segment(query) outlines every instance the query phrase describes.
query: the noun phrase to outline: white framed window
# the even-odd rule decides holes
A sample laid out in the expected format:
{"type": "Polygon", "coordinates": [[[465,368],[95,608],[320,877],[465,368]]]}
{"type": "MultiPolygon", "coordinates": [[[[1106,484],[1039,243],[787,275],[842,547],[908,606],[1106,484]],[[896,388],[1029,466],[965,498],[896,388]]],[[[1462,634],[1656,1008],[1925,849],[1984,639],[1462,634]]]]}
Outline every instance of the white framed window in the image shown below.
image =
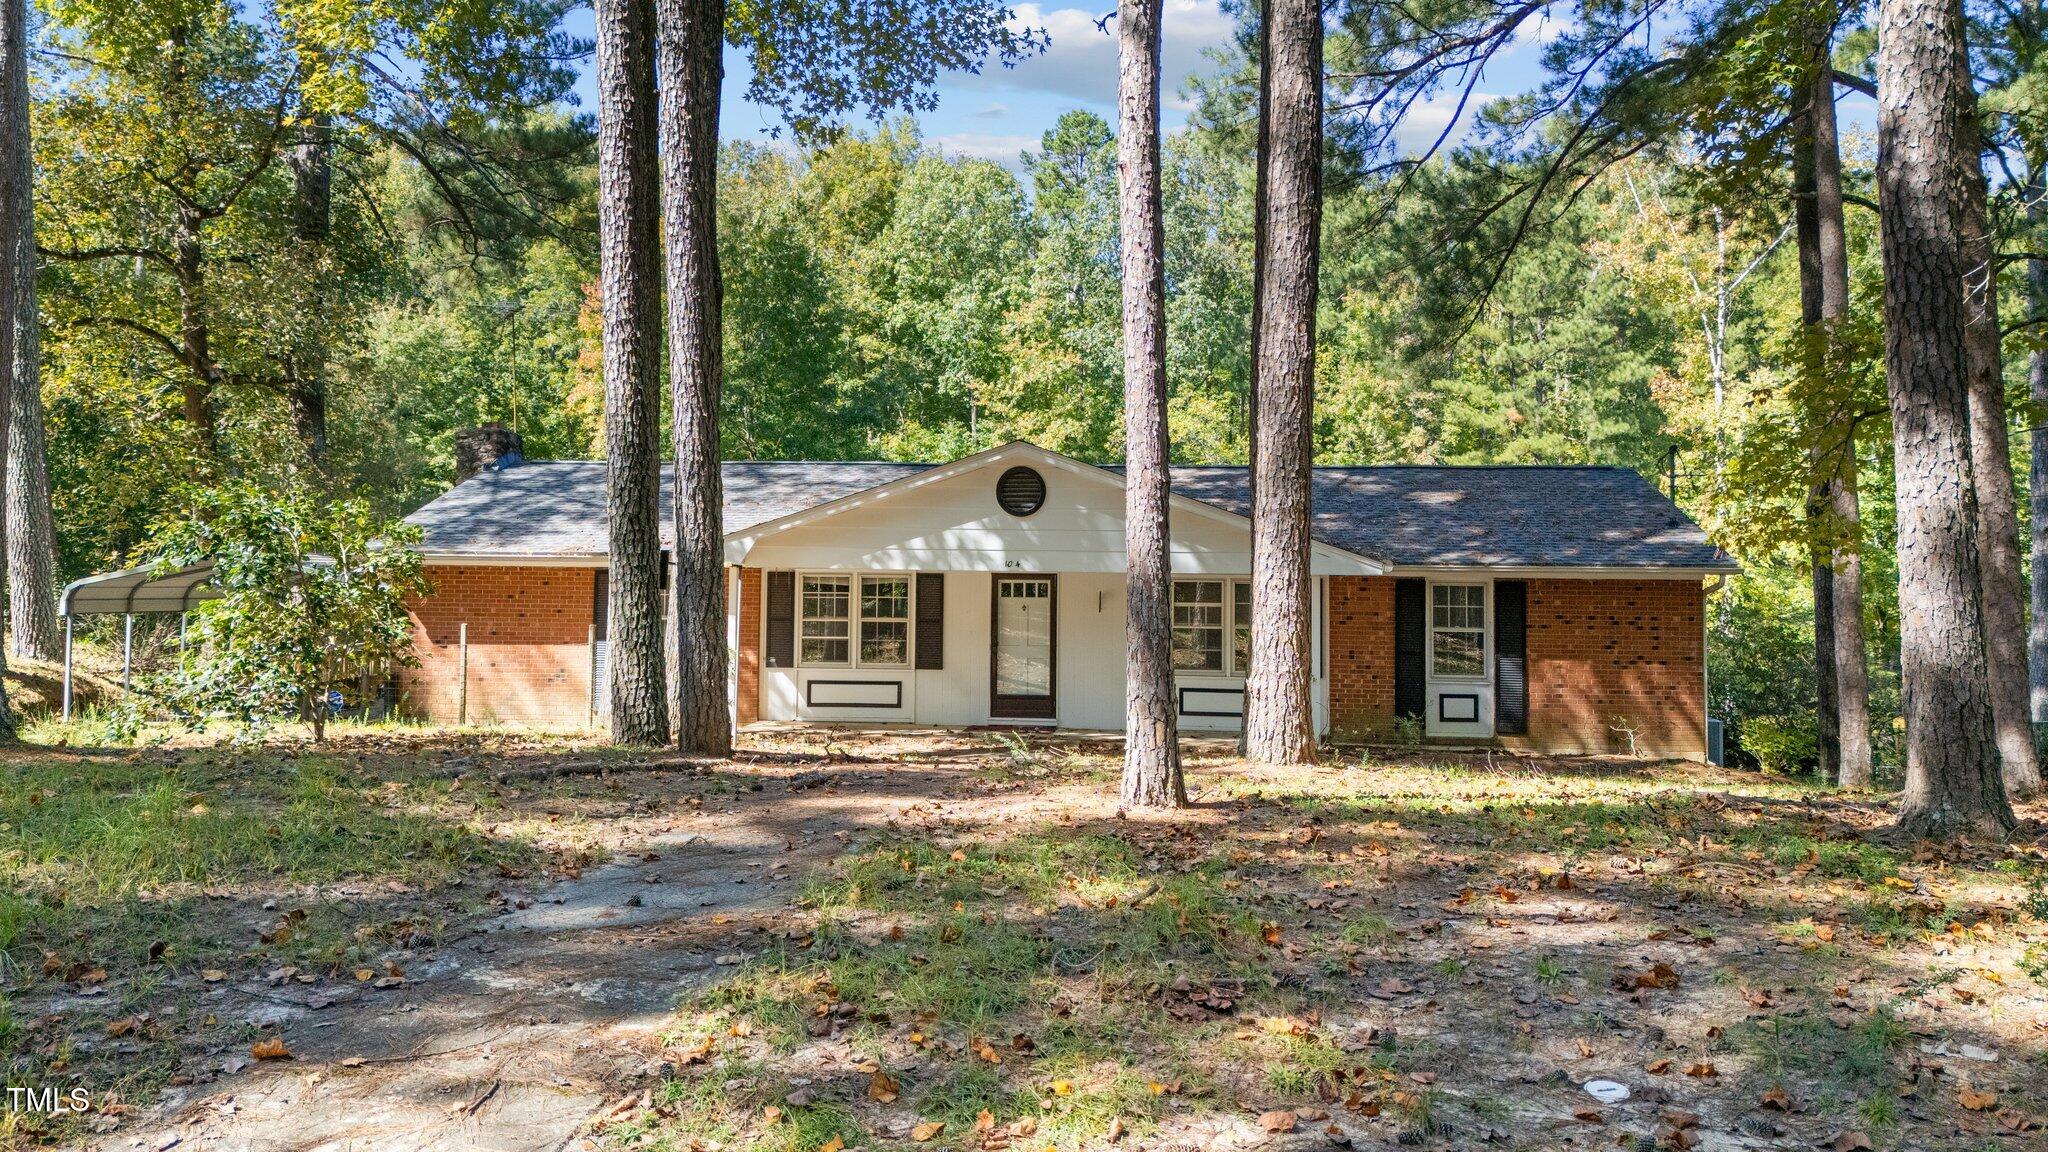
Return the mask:
{"type": "Polygon", "coordinates": [[[912,578],[910,574],[801,573],[798,578],[798,664],[802,666],[837,667],[906,668],[912,663],[912,578]]]}
{"type": "Polygon", "coordinates": [[[1482,584],[1432,584],[1430,618],[1431,669],[1433,675],[1454,678],[1480,678],[1485,674],[1486,631],[1486,586],[1482,584]]]}
{"type": "Polygon", "coordinates": [[[911,584],[908,575],[861,576],[859,647],[858,661],[862,666],[903,667],[910,663],[911,584]]]}
{"type": "Polygon", "coordinates": [[[1226,633],[1224,580],[1173,580],[1171,649],[1173,668],[1178,671],[1223,671],[1225,666],[1224,639],[1226,633]]]}
{"type": "Polygon", "coordinates": [[[1244,675],[1249,663],[1251,612],[1251,590],[1249,581],[1220,579],[1177,579],[1173,581],[1172,620],[1172,660],[1175,671],[1244,675]]]}
{"type": "Polygon", "coordinates": [[[843,575],[803,575],[800,588],[800,663],[819,665],[846,665],[850,663],[851,577],[843,575]]]}

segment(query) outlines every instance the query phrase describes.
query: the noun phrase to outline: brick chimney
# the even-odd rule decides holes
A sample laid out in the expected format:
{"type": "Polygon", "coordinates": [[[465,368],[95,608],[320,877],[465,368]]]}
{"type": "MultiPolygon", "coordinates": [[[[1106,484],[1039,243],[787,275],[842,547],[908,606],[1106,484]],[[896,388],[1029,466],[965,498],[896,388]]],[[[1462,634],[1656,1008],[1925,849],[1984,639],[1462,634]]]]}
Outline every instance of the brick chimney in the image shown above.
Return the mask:
{"type": "Polygon", "coordinates": [[[523,441],[518,433],[497,422],[488,422],[479,427],[456,433],[455,441],[456,480],[458,484],[483,471],[503,470],[523,463],[523,441]]]}

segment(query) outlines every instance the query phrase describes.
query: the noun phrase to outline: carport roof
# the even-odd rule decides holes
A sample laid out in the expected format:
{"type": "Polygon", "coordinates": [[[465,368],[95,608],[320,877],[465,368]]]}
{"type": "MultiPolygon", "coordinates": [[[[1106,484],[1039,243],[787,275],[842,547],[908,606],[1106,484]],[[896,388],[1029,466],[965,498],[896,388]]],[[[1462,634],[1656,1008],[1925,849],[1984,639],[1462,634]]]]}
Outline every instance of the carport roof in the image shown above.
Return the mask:
{"type": "Polygon", "coordinates": [[[65,586],[58,609],[63,616],[110,614],[183,612],[202,602],[219,598],[219,594],[208,583],[215,566],[209,561],[154,575],[152,567],[135,568],[89,576],[65,586]]]}

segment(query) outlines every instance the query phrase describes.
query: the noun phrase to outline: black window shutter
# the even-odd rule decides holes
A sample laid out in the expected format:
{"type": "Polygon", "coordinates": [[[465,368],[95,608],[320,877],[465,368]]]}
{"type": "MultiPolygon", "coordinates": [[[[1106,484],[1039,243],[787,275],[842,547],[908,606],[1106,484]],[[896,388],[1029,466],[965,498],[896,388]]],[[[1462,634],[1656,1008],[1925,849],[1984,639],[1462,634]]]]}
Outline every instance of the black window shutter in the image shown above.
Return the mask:
{"type": "Polygon", "coordinates": [[[1421,718],[1426,709],[1426,628],[1427,602],[1426,581],[1419,578],[1400,578],[1395,581],[1395,657],[1394,702],[1396,715],[1421,718]]]}
{"type": "Polygon", "coordinates": [[[794,665],[795,574],[789,571],[768,571],[766,575],[766,664],[770,667],[790,667],[794,665]]]}
{"type": "Polygon", "coordinates": [[[938,670],[944,667],[944,597],[945,579],[943,573],[918,573],[916,579],[915,668],[921,670],[938,670]]]}
{"type": "Polygon", "coordinates": [[[1527,593],[1525,580],[1500,580],[1495,582],[1495,729],[1497,734],[1519,735],[1528,733],[1528,694],[1526,640],[1527,593]]]}
{"type": "Polygon", "coordinates": [[[596,569],[593,590],[593,622],[595,629],[594,638],[600,641],[608,640],[608,569],[596,569]]]}

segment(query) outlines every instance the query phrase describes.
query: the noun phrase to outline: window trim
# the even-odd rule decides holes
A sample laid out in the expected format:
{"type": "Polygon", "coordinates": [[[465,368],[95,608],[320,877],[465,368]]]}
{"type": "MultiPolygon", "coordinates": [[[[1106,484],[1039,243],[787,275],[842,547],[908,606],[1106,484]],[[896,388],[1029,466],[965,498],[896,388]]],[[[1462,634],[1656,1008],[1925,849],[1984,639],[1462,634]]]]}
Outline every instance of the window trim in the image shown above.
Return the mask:
{"type": "Polygon", "coordinates": [[[1491,580],[1482,579],[1429,579],[1424,608],[1425,614],[1426,652],[1425,677],[1428,682],[1463,683],[1484,683],[1490,679],[1493,653],[1493,601],[1491,580]],[[1467,628],[1440,628],[1435,623],[1435,590],[1440,587],[1478,588],[1481,592],[1480,654],[1481,660],[1480,669],[1473,673],[1439,673],[1436,658],[1438,631],[1468,633],[1474,630],[1467,628]]]}
{"type": "MultiPolygon", "coordinates": [[[[1169,582],[1169,608],[1178,602],[1174,600],[1174,587],[1184,583],[1220,583],[1222,587],[1222,634],[1221,667],[1216,669],[1198,668],[1176,668],[1172,669],[1174,676],[1201,677],[1246,678],[1248,668],[1238,666],[1235,651],[1235,637],[1239,625],[1250,627],[1249,617],[1241,622],[1237,619],[1236,590],[1240,585],[1250,588],[1251,577],[1208,574],[1173,575],[1169,582]]],[[[1169,621],[1169,633],[1175,630],[1169,621]]]]}
{"type": "MultiPolygon", "coordinates": [[[[915,670],[916,628],[916,572],[908,570],[812,570],[796,569],[795,574],[794,667],[798,669],[857,669],[907,673],[915,670]],[[904,617],[879,617],[875,619],[905,623],[905,657],[902,662],[881,664],[861,661],[860,654],[862,624],[866,619],[862,611],[862,584],[865,579],[891,579],[905,581],[907,613],[904,617]],[[813,661],[804,657],[804,625],[809,618],[804,610],[804,581],[808,578],[847,579],[847,659],[843,661],[813,661]]],[[[835,620],[841,617],[818,617],[835,620]]]]}

